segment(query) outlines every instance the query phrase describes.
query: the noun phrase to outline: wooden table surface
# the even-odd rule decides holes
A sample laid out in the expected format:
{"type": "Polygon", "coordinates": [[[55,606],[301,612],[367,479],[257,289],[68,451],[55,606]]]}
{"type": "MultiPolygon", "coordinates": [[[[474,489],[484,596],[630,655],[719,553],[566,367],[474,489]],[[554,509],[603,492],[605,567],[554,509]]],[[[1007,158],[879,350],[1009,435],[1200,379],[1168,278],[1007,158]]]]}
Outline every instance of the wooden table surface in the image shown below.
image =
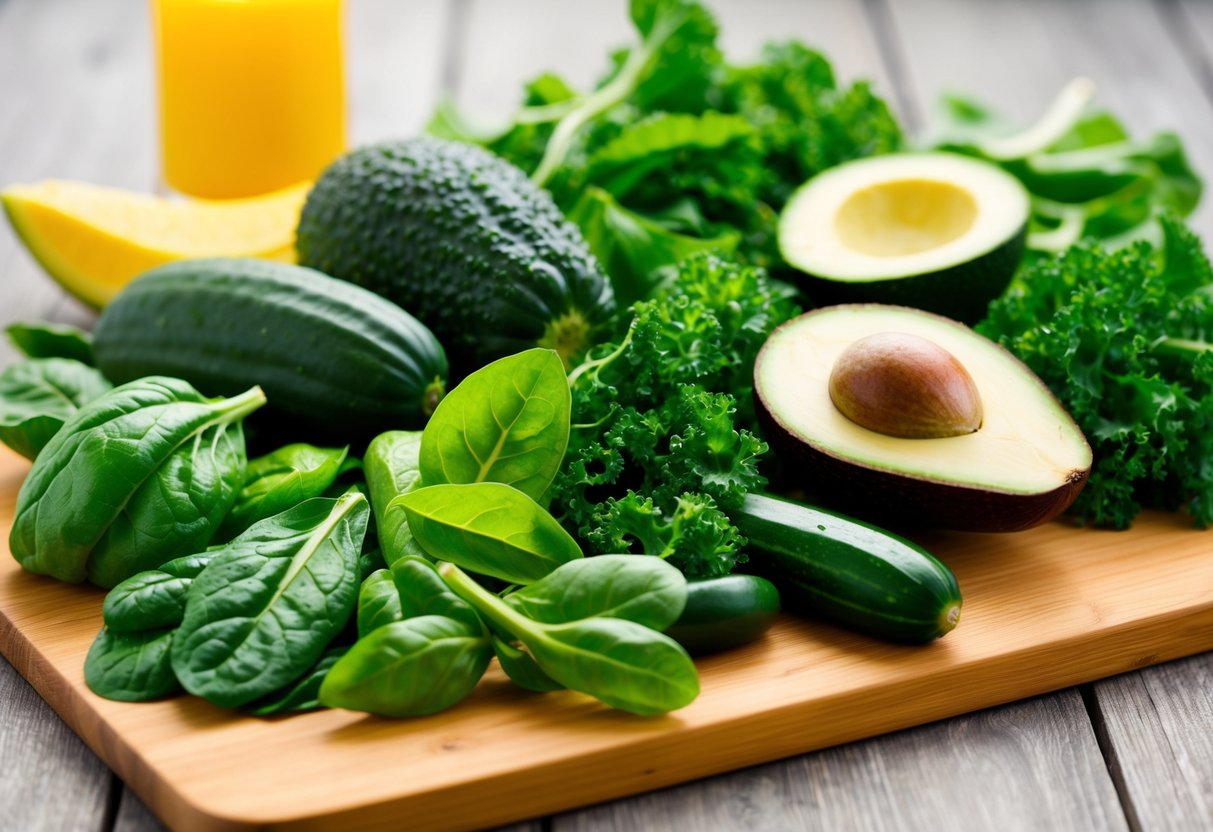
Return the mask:
{"type": "MultiPolygon", "coordinates": [[[[923,727],[523,824],[519,830],[862,830],[1196,830],[1213,828],[1213,654],[1207,654],[923,727]]],[[[1213,178],[1213,3],[1194,0],[714,0],[727,53],[739,61],[752,56],[766,39],[796,37],[827,52],[842,79],[872,78],[911,131],[923,130],[940,91],[970,91],[1020,121],[1033,120],[1069,78],[1087,74],[1101,87],[1098,100],[1123,117],[1135,135],[1171,128],[1181,135],[1198,170],[1213,178]]],[[[136,0],[0,0],[0,185],[57,176],[150,191],[156,183],[156,133],[147,2],[136,0]]],[[[624,0],[349,0],[349,79],[353,139],[357,142],[415,134],[440,96],[449,94],[473,113],[507,113],[523,81],[549,67],[584,85],[603,71],[607,48],[629,40],[624,0]]],[[[71,733],[22,678],[0,658],[0,830],[154,830],[162,827],[138,799],[71,733]]],[[[14,320],[48,319],[86,325],[92,316],[43,275],[4,225],[0,230],[0,327],[14,320]]],[[[1207,203],[1193,218],[1198,231],[1213,241],[1213,208],[1207,203]]],[[[0,367],[16,359],[12,347],[0,344],[0,367]]]]}

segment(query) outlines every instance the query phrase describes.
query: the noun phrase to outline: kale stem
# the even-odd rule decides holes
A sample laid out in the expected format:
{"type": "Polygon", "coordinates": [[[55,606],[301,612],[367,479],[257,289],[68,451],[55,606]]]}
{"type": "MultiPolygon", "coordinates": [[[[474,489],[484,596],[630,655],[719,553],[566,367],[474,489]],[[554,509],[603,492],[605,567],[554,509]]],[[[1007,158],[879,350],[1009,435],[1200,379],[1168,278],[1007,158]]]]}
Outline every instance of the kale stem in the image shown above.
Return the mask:
{"type": "Polygon", "coordinates": [[[544,187],[567,157],[578,131],[587,123],[602,113],[625,100],[633,93],[649,70],[664,41],[681,25],[681,18],[675,14],[658,21],[644,41],[630,53],[620,70],[608,83],[588,95],[573,109],[561,117],[553,131],[541,161],[530,177],[537,186],[544,187]]]}
{"type": "Polygon", "coordinates": [[[581,376],[590,371],[596,372],[621,356],[631,343],[637,320],[634,318],[618,347],[609,354],[601,358],[583,362],[571,372],[568,377],[569,386],[573,387],[581,376]]]}
{"type": "Polygon", "coordinates": [[[1157,354],[1172,356],[1190,360],[1194,360],[1200,353],[1213,353],[1213,343],[1197,340],[1166,337],[1154,344],[1153,351],[1157,354]]]}

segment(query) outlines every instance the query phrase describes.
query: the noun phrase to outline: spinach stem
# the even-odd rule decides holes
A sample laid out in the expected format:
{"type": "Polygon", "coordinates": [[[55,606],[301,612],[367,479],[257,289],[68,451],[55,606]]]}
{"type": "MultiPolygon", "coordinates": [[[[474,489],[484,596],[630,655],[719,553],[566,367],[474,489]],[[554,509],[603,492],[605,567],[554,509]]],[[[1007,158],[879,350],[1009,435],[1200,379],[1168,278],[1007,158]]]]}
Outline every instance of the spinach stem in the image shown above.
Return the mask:
{"type": "Polygon", "coordinates": [[[436,567],[438,574],[452,591],[491,621],[521,640],[534,634],[534,622],[518,613],[493,594],[489,592],[453,563],[441,562],[436,567]]]}

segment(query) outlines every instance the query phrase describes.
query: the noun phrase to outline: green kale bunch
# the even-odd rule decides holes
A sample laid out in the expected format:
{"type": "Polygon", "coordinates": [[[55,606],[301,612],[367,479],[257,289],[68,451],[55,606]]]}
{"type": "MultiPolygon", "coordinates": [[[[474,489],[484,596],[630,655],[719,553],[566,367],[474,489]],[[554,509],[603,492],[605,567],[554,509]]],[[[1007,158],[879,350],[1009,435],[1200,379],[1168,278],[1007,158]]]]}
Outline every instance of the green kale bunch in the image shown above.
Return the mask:
{"type": "Polygon", "coordinates": [[[676,263],[697,252],[714,251],[774,270],[782,267],[775,238],[778,213],[795,188],[822,169],[850,159],[898,150],[903,134],[887,106],[864,82],[840,87],[826,58],[799,43],[768,44],[755,65],[730,65],[717,46],[718,24],[703,4],[689,0],[631,0],[630,14],[637,33],[635,43],[612,54],[606,74],[593,90],[577,91],[557,76],[547,73],[526,86],[522,105],[504,130],[480,131],[448,103],[441,105],[427,129],[444,137],[480,143],[529,172],[535,182],[549,189],[566,215],[577,224],[613,282],[618,300],[625,305],[652,296],[671,279],[676,263]]]}
{"type": "Polygon", "coordinates": [[[1158,251],[1143,243],[1116,251],[1085,243],[1027,268],[1013,290],[993,304],[979,331],[1005,345],[1039,375],[1067,408],[1092,443],[1095,461],[1090,480],[1071,511],[1096,525],[1126,528],[1144,506],[1172,509],[1185,505],[1197,525],[1213,523],[1213,272],[1197,237],[1177,219],[1161,217],[1165,245],[1158,251]]]}
{"type": "Polygon", "coordinates": [[[651,301],[635,304],[632,324],[620,343],[603,345],[570,374],[574,422],[565,463],[552,488],[552,513],[594,553],[644,552],[665,557],[691,577],[727,574],[741,559],[742,539],[724,512],[766,483],[757,466],[767,447],[752,430],[752,370],[758,350],[774,327],[798,313],[788,290],[758,271],[702,253],[681,264],[673,284],[651,301]]]}

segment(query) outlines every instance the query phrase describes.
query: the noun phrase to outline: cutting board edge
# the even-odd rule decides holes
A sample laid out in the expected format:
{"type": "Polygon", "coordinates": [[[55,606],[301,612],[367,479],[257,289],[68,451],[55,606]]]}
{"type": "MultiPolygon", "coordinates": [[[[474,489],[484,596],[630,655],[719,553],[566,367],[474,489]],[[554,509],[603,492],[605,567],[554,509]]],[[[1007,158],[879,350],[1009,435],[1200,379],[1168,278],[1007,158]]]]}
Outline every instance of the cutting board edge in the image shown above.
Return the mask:
{"type": "Polygon", "coordinates": [[[551,799],[518,804],[511,800],[466,800],[467,782],[377,802],[340,806],[335,802],[330,812],[302,814],[281,813],[256,817],[235,817],[216,806],[201,805],[175,786],[171,777],[148,763],[107,720],[91,709],[84,695],[0,609],[0,651],[71,728],[172,828],[224,832],[254,828],[325,829],[337,822],[357,822],[362,829],[399,828],[399,817],[409,817],[411,829],[473,829],[488,825],[510,823],[610,799],[639,794],[708,776],[921,725],[1213,649],[1213,601],[1201,607],[1177,610],[1148,619],[1098,629],[1061,641],[1026,647],[1008,654],[1009,663],[1061,669],[1017,688],[966,688],[964,700],[937,698],[926,707],[916,693],[928,685],[943,689],[965,675],[967,664],[958,664],[929,679],[914,680],[909,688],[878,684],[822,699],[792,703],[706,726],[660,734],[572,764],[560,761],[511,770],[479,782],[482,799],[486,792],[512,797],[539,794],[551,799]],[[879,715],[881,706],[913,699],[916,707],[837,730],[804,734],[789,725],[808,724],[839,701],[857,696],[870,700],[864,713],[879,715]],[[699,742],[723,741],[741,729],[763,741],[738,744],[726,754],[687,755],[685,742],[691,730],[699,742]],[[1189,640],[1170,642],[1158,639],[1180,623],[1196,634],[1189,640]],[[559,793],[542,788],[558,770],[563,785],[559,793]],[[604,764],[615,776],[601,777],[604,764]],[[1072,658],[1079,652],[1080,661],[1049,661],[1072,658]]]}

